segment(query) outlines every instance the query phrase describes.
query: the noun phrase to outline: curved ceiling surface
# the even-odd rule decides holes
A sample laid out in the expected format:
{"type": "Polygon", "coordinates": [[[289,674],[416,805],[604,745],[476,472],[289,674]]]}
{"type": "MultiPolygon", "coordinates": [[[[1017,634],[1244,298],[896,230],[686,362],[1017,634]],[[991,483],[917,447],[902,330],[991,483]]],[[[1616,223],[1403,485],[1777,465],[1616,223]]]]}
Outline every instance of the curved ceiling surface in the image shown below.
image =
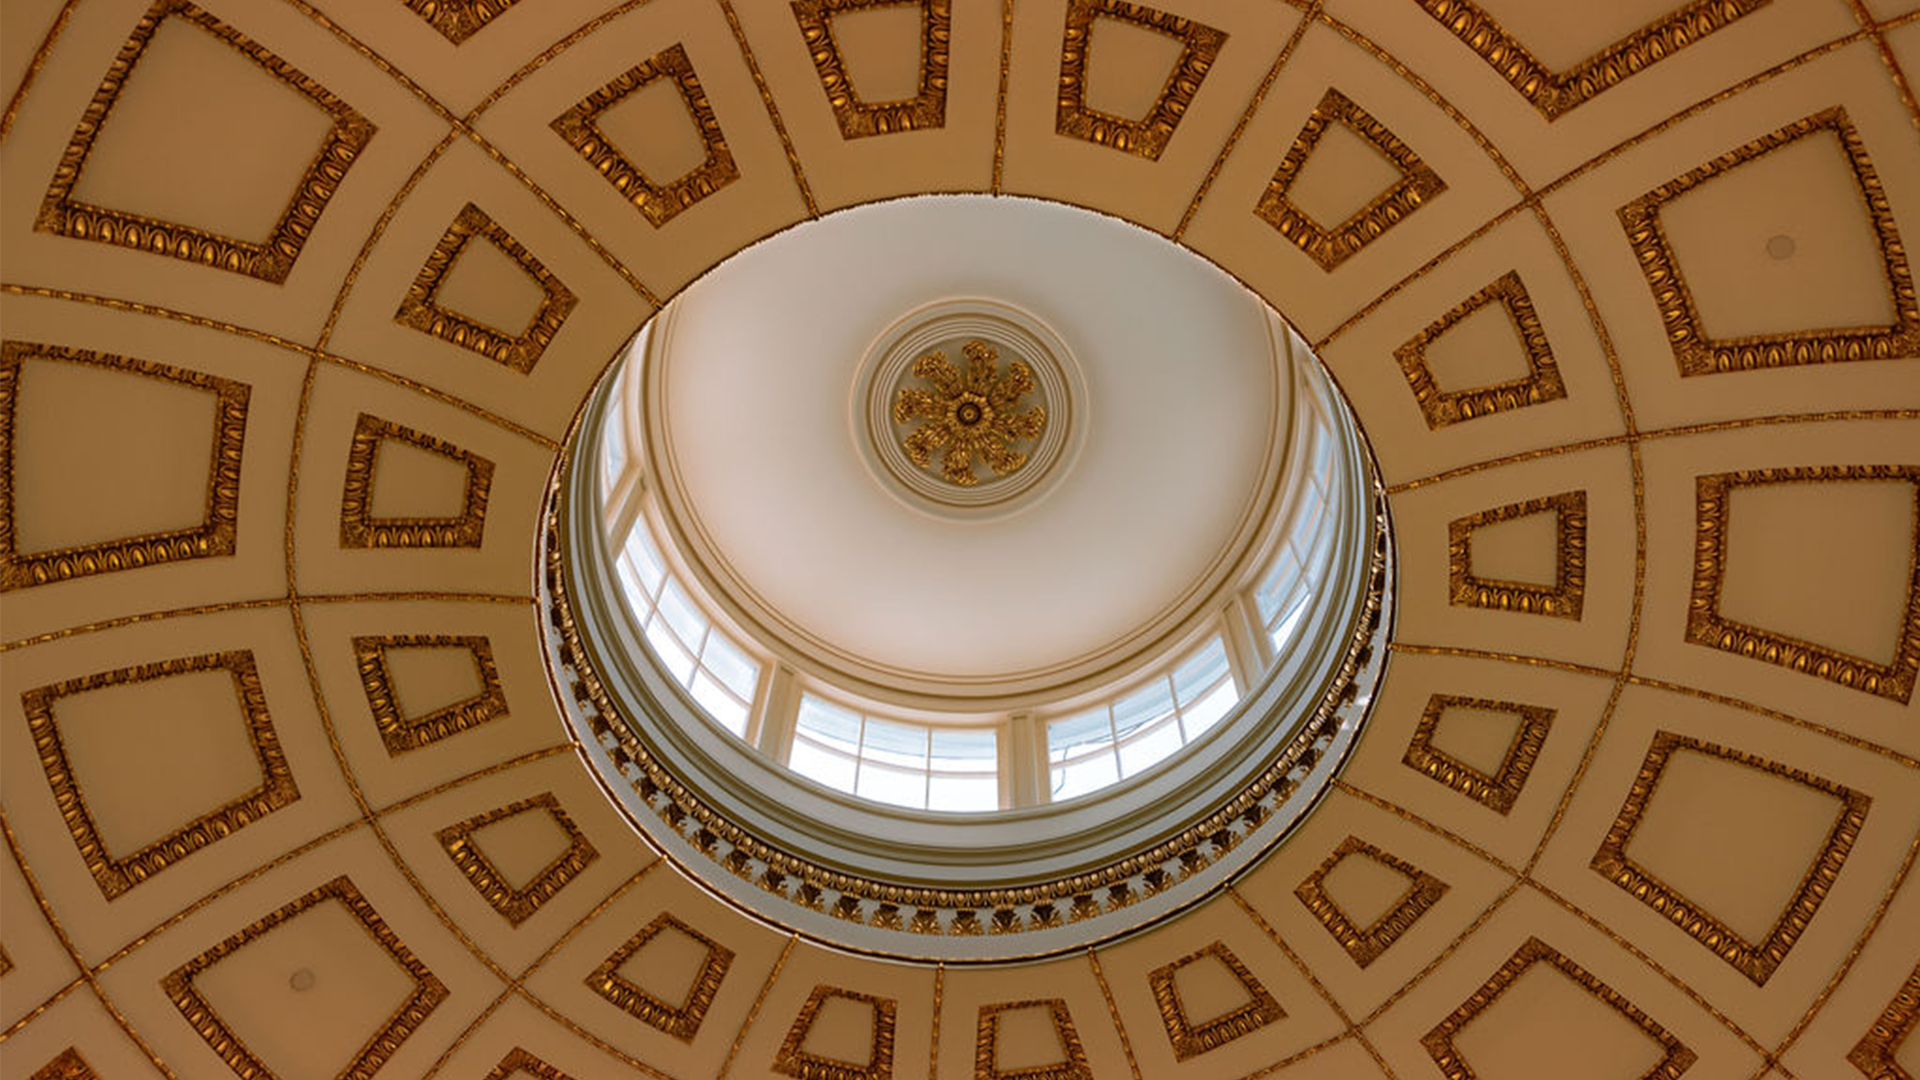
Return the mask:
{"type": "Polygon", "coordinates": [[[1907,247],[1920,232],[1920,13],[1909,0],[1668,0],[1571,11],[1513,0],[1037,2],[871,6],[672,0],[173,2],[20,0],[0,12],[0,246],[4,714],[0,712],[0,1065],[8,1076],[889,1077],[1847,1077],[1920,1069],[1920,890],[1910,881],[1920,823],[1915,487],[1920,480],[1920,328],[1907,247]],[[644,848],[608,804],[552,707],[532,605],[535,525],[561,439],[600,371],[653,308],[746,244],[839,207],[928,191],[1019,194],[1097,209],[1178,241],[1246,283],[1299,327],[1354,404],[1390,489],[1401,575],[1391,670],[1343,779],[1301,830],[1246,876],[1145,936],[1009,972],[886,964],[824,950],[736,914],[644,848]]]}

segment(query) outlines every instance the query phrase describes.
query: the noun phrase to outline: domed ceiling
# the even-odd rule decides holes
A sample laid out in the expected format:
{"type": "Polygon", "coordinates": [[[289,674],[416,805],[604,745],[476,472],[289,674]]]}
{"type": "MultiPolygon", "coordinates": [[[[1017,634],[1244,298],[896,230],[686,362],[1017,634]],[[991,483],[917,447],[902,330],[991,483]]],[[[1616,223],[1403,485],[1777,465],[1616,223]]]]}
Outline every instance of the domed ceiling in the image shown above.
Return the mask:
{"type": "Polygon", "coordinates": [[[532,0],[9,0],[1,14],[0,578],[5,614],[0,725],[0,1066],[8,1077],[1060,1078],[1873,1077],[1920,1073],[1920,719],[1912,702],[1920,652],[1920,320],[1907,247],[1920,232],[1920,9],[1908,0],[1645,0],[1581,7],[1509,0],[1002,0],[909,3],[532,0]],[[1018,193],[1132,221],[1215,262],[1276,307],[1311,342],[1355,407],[1389,485],[1400,569],[1391,663],[1368,728],[1337,787],[1297,833],[1241,878],[1148,933],[1017,969],[901,964],[835,952],[737,913],[650,851],[611,805],[553,704],[535,604],[536,528],[563,436],[602,370],[650,313],[709,267],[783,227],[870,200],[934,192],[1018,193]]]}

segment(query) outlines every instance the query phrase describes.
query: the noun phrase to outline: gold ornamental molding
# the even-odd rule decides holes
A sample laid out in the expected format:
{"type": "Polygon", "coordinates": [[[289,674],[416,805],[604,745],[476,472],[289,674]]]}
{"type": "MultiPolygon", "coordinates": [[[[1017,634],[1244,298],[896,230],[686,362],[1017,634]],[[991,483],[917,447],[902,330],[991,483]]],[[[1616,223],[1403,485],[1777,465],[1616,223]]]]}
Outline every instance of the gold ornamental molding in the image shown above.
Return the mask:
{"type": "Polygon", "coordinates": [[[323,86],[250,39],[187,0],[160,0],[139,19],[95,92],[57,166],[34,224],[37,231],[113,244],[235,272],[274,284],[283,284],[326,207],[377,129],[373,124],[323,86]],[[93,147],[136,66],[162,23],[171,17],[187,21],[228,46],[327,113],[334,122],[270,234],[264,241],[236,239],[198,228],[80,202],[74,195],[93,147]]]}
{"type": "Polygon", "coordinates": [[[390,757],[427,746],[508,714],[504,687],[493,658],[489,639],[483,636],[400,635],[352,638],[352,645],[358,673],[379,735],[390,757]],[[477,694],[417,716],[403,715],[386,658],[388,650],[407,648],[458,648],[466,650],[473,659],[481,689],[477,694]]]}
{"type": "Polygon", "coordinates": [[[467,202],[435,246],[395,313],[395,322],[479,354],[520,373],[530,373],[578,301],[575,295],[552,273],[478,206],[467,202]],[[542,301],[528,325],[515,335],[442,306],[437,299],[448,274],[466,248],[476,240],[492,245],[514,263],[542,292],[542,301]]]}
{"type": "Polygon", "coordinates": [[[1812,115],[1730,151],[1621,207],[1617,213],[1661,314],[1670,346],[1682,377],[1787,366],[1910,357],[1920,353],[1920,306],[1908,261],[1885,190],[1845,109],[1838,106],[1812,115]],[[1895,322],[1886,326],[1850,327],[1716,339],[1709,337],[1658,215],[1665,204],[1711,180],[1799,140],[1825,132],[1837,138],[1858,187],[1888,283],[1895,322]]]}
{"type": "Polygon", "coordinates": [[[1846,1059],[1868,1077],[1878,1080],[1912,1080],[1897,1062],[1895,1055],[1920,1023],[1920,965],[1917,965],[1891,1001],[1848,1054],[1846,1059]]]}
{"type": "Polygon", "coordinates": [[[516,4],[519,0],[402,0],[406,7],[422,18],[453,45],[458,46],[516,4]]]}
{"type": "Polygon", "coordinates": [[[53,345],[8,341],[0,345],[0,592],[93,575],[192,559],[233,555],[236,549],[241,470],[250,387],[243,383],[198,372],[127,357],[53,345]],[[217,399],[204,520],[195,527],[47,551],[22,553],[18,550],[16,488],[18,457],[16,420],[25,361],[30,360],[79,364],[148,377],[210,393],[217,399]]]}
{"type": "Polygon", "coordinates": [[[1590,863],[1590,867],[1692,936],[1757,985],[1765,985],[1797,941],[1832,888],[1862,829],[1872,797],[1790,766],[1716,744],[1662,730],[1656,734],[1617,817],[1590,863]],[[1841,803],[1822,847],[1791,899],[1762,941],[1749,942],[1725,923],[1633,861],[1626,850],[1674,754],[1685,752],[1706,755],[1810,788],[1841,803]]]}
{"type": "Polygon", "coordinates": [[[1567,492],[1502,506],[1455,520],[1449,523],[1449,561],[1450,601],[1451,605],[1543,615],[1578,620],[1581,616],[1586,578],[1587,528],[1586,491],[1567,492]],[[1541,513],[1553,513],[1556,519],[1555,582],[1552,586],[1484,578],[1473,574],[1472,534],[1480,528],[1541,513]]]}
{"type": "Polygon", "coordinates": [[[944,128],[952,31],[951,0],[917,0],[920,15],[920,67],[917,95],[907,100],[869,103],[860,100],[849,77],[831,24],[835,15],[905,5],[916,0],[793,0],[791,8],[844,140],[909,131],[944,128]]]}
{"type": "Polygon", "coordinates": [[[813,989],[784,1038],[771,1066],[773,1072],[800,1080],[892,1080],[897,1001],[818,983],[813,989]],[[868,1007],[871,1012],[871,1033],[866,1063],[848,1062],[811,1053],[802,1049],[822,1007],[831,999],[847,1000],[868,1007]]]}
{"type": "Polygon", "coordinates": [[[1314,872],[1295,889],[1296,898],[1315,916],[1361,969],[1369,966],[1390,947],[1449,890],[1449,886],[1438,878],[1350,834],[1314,872]],[[1368,859],[1408,879],[1408,885],[1392,907],[1365,927],[1355,924],[1324,889],[1325,878],[1344,860],[1353,856],[1368,859]]]}
{"type": "Polygon", "coordinates": [[[1550,121],[1665,58],[1767,5],[1771,0],[1694,0],[1645,26],[1564,71],[1552,71],[1473,0],[1418,0],[1421,7],[1478,55],[1550,121]]]}
{"type": "Polygon", "coordinates": [[[1546,739],[1555,711],[1549,708],[1481,698],[1432,694],[1402,760],[1415,770],[1505,816],[1515,805],[1546,739]],[[1518,717],[1518,726],[1497,769],[1491,776],[1436,747],[1432,740],[1446,711],[1457,707],[1509,713],[1518,717]]]}
{"type": "Polygon", "coordinates": [[[340,547],[345,548],[411,548],[482,547],[486,510],[494,463],[438,438],[362,412],[358,417],[351,443],[342,496],[340,522],[340,547]],[[371,510],[379,443],[390,438],[461,464],[466,474],[462,514],[450,517],[375,517],[371,510]]]}
{"type": "Polygon", "coordinates": [[[450,993],[447,987],[405,947],[348,877],[342,874],[267,915],[171,972],[161,982],[161,988],[194,1030],[241,1077],[271,1077],[275,1075],[233,1031],[196,986],[196,980],[215,965],[251,943],[323,903],[337,904],[412,981],[414,990],[339,1075],[340,1080],[369,1080],[450,993]]]}
{"type": "Polygon", "coordinates": [[[1538,963],[1550,966],[1590,996],[1634,1025],[1665,1052],[1662,1059],[1639,1080],[1678,1080],[1697,1059],[1697,1054],[1619,993],[1537,937],[1530,937],[1485,983],[1421,1039],[1422,1045],[1448,1080],[1475,1080],[1476,1073],[1453,1042],[1458,1033],[1494,1004],[1526,972],[1538,963]]]}
{"type": "Polygon", "coordinates": [[[550,128],[573,148],[657,229],[684,211],[738,178],[740,174],[711,106],[683,45],[676,44],[625,72],[554,119],[550,128]],[[601,114],[630,95],[660,80],[666,80],[675,88],[706,151],[703,162],[682,177],[668,179],[649,178],[610,142],[594,121],[601,114]]]}
{"type": "Polygon", "coordinates": [[[604,960],[584,981],[591,990],[629,1015],[683,1042],[693,1041],[734,958],[734,953],[670,914],[664,912],[604,960]],[[679,933],[708,950],[683,1003],[668,1003],[617,973],[619,968],[662,932],[679,933]]]}
{"type": "Polygon", "coordinates": [[[86,866],[106,899],[112,900],[189,855],[300,799],[300,794],[267,711],[265,695],[251,651],[239,650],[162,661],[106,672],[30,689],[21,694],[22,707],[43,769],[59,810],[86,866]],[[65,698],[112,687],[134,686],[183,675],[224,670],[231,677],[245,721],[249,743],[260,772],[260,784],[244,794],[200,816],[135,851],[116,857],[108,852],[71,765],[58,722],[58,703],[65,698]]]}
{"type": "Polygon", "coordinates": [[[439,830],[435,835],[439,844],[482,898],[514,926],[520,925],[599,857],[595,848],[559,804],[551,790],[506,805],[439,830]],[[515,889],[474,840],[474,834],[486,827],[525,813],[545,813],[568,839],[568,846],[552,859],[528,884],[515,889]]]}
{"type": "Polygon", "coordinates": [[[1204,947],[1152,971],[1147,978],[1176,1059],[1183,1062],[1243,1037],[1285,1017],[1285,1011],[1252,973],[1222,941],[1217,940],[1204,947]],[[1250,998],[1244,1005],[1197,1024],[1191,1021],[1175,981],[1179,970],[1191,964],[1211,959],[1223,965],[1250,998]]]}
{"type": "Polygon", "coordinates": [[[1027,464],[1028,454],[1012,447],[1039,438],[1047,425],[1047,411],[1043,403],[1021,410],[1021,403],[1035,388],[1034,372],[1025,362],[1016,359],[1001,367],[997,348],[983,340],[969,340],[962,347],[967,366],[964,375],[948,361],[943,351],[922,354],[913,364],[913,376],[932,387],[900,387],[890,411],[895,424],[921,423],[902,440],[902,448],[914,465],[931,470],[934,453],[940,453],[940,474],[948,483],[970,488],[977,484],[975,454],[998,476],[1008,476],[1027,464]]]}
{"type": "Polygon", "coordinates": [[[1543,327],[1517,271],[1509,271],[1464,301],[1395,350],[1395,355],[1430,429],[1434,429],[1567,396],[1543,327]],[[1522,346],[1529,373],[1524,377],[1475,388],[1442,392],[1425,358],[1430,345],[1468,317],[1495,303],[1505,312],[1522,346]]]}
{"type": "Polygon", "coordinates": [[[1228,38],[1228,34],[1197,21],[1121,0],[1068,0],[1058,76],[1056,132],[1157,162],[1228,38]],[[1096,18],[1112,19],[1175,40],[1183,49],[1150,109],[1138,121],[1115,116],[1087,106],[1085,99],[1092,30],[1096,18]]]}
{"type": "Polygon", "coordinates": [[[974,1080],[1094,1080],[1082,1043],[1073,1022],[1066,1002],[1060,999],[1003,1002],[981,1006],[978,1013],[974,1070],[974,1080]],[[998,1043],[1001,1013],[1044,1008],[1048,1013],[1065,1057],[1058,1063],[1004,1070],[999,1067],[998,1043]]]}
{"type": "Polygon", "coordinates": [[[1323,271],[1331,272],[1447,188],[1440,176],[1397,136],[1340,91],[1330,86],[1312,111],[1257,204],[1254,213],[1314,260],[1323,271]],[[1294,204],[1289,195],[1306,162],[1331,125],[1338,123],[1376,149],[1401,173],[1401,177],[1342,222],[1329,226],[1321,223],[1294,204]]]}
{"type": "Polygon", "coordinates": [[[496,1066],[486,1074],[484,1080],[504,1080],[524,1076],[531,1077],[535,1080],[576,1080],[574,1078],[542,1060],[523,1048],[516,1046],[506,1054],[496,1066]]]}
{"type": "Polygon", "coordinates": [[[77,1047],[70,1046],[31,1075],[31,1080],[99,1080],[98,1075],[79,1053],[77,1047]]]}
{"type": "Polygon", "coordinates": [[[1920,531],[1915,535],[1907,578],[1907,591],[1892,662],[1882,664],[1782,634],[1743,624],[1720,615],[1731,526],[1730,495],[1737,487],[1781,484],[1903,480],[1914,486],[1916,521],[1920,521],[1920,465],[1850,465],[1747,470],[1696,477],[1696,529],[1693,576],[1685,640],[1818,677],[1860,691],[1904,703],[1910,701],[1920,666],[1920,531]]]}

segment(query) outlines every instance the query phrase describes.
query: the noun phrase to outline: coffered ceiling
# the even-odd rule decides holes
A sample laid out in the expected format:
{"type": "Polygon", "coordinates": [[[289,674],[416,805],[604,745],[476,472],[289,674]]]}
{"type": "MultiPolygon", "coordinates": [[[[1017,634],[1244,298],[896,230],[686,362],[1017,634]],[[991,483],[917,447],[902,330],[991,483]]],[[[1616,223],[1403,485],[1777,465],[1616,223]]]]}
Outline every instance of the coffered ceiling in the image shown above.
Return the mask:
{"type": "Polygon", "coordinates": [[[1512,0],[1163,0],[935,0],[888,7],[818,0],[271,0],[7,0],[0,36],[0,320],[0,574],[5,623],[0,665],[0,1066],[8,1077],[973,1077],[1904,1077],[1920,1071],[1920,719],[1912,702],[1920,653],[1920,320],[1907,247],[1920,232],[1920,10],[1909,0],[1646,0],[1583,8],[1512,0]],[[870,200],[934,192],[1014,193],[1097,209],[1185,245],[1255,289],[1312,342],[1355,407],[1389,484],[1401,567],[1392,663],[1370,725],[1337,789],[1297,834],[1241,880],[1147,934],[1021,968],[922,967],[836,953],[735,912],[650,851],[602,792],[552,704],[533,601],[536,522],[567,425],[606,364],[656,307],[729,254],[792,224],[870,200]]]}

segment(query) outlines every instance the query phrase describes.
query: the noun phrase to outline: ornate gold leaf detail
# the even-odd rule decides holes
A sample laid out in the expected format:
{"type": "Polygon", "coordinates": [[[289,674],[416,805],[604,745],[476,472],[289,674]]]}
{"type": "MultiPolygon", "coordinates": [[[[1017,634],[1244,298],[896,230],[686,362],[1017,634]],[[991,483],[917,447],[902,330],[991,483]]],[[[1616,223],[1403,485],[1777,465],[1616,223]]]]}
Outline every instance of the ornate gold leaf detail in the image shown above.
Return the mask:
{"type": "Polygon", "coordinates": [[[159,0],[136,24],[82,116],[80,123],[61,158],[33,226],[39,231],[108,243],[224,269],[276,284],[283,284],[324,210],[376,130],[375,126],[328,90],[269,51],[187,0],[159,0]],[[325,111],[334,120],[321,147],[265,241],[235,239],[201,229],[80,202],[73,197],[94,144],[134,70],[162,22],[173,16],[189,21],[233,49],[325,111]]]}
{"type": "Polygon", "coordinates": [[[536,1080],[575,1080],[571,1077],[521,1047],[515,1047],[486,1075],[485,1080],[507,1080],[523,1075],[532,1077],[536,1080]]]}
{"type": "Polygon", "coordinates": [[[683,46],[676,44],[614,79],[553,120],[550,126],[657,228],[664,225],[674,217],[740,176],[711,106],[683,46]],[[647,177],[610,142],[594,121],[602,112],[642,88],[662,79],[669,80],[678,92],[707,152],[702,164],[680,178],[656,181],[647,177]]]}
{"type": "Polygon", "coordinates": [[[792,0],[791,7],[844,140],[914,130],[938,129],[944,126],[951,36],[951,0],[792,0]],[[832,17],[838,14],[900,5],[916,1],[920,9],[921,63],[917,96],[907,100],[869,103],[860,100],[854,90],[832,30],[832,17]]]}
{"type": "Polygon", "coordinates": [[[949,363],[944,352],[934,351],[915,359],[912,373],[932,388],[901,387],[891,410],[895,424],[924,421],[901,441],[907,456],[917,466],[930,469],[936,451],[940,452],[942,478],[956,485],[969,488],[978,483],[974,459],[977,454],[999,477],[1012,474],[1026,464],[1027,455],[1010,444],[1036,439],[1045,428],[1048,413],[1042,404],[1020,412],[1018,403],[1035,388],[1033,372],[1024,361],[1014,360],[1001,373],[997,348],[983,341],[969,340],[961,349],[968,363],[964,375],[949,363]]]}
{"type": "Polygon", "coordinates": [[[489,639],[483,636],[402,635],[352,638],[356,665],[377,729],[390,756],[420,748],[508,714],[503,684],[492,655],[489,639]],[[390,648],[463,648],[472,655],[481,687],[479,694],[419,716],[407,717],[402,712],[385,657],[390,648]]]}
{"type": "Polygon", "coordinates": [[[1477,1075],[1453,1043],[1456,1035],[1484,1012],[1530,968],[1539,963],[1548,964],[1603,1005],[1609,1007],[1636,1026],[1665,1051],[1663,1058],[1639,1080],[1677,1080],[1697,1060],[1697,1055],[1627,999],[1540,939],[1530,937],[1480,988],[1420,1040],[1447,1080],[1475,1080],[1477,1075]]]}
{"type": "Polygon", "coordinates": [[[1394,351],[1395,356],[1431,429],[1566,397],[1565,390],[1539,318],[1517,272],[1511,270],[1446,313],[1441,318],[1394,351]],[[1469,316],[1491,304],[1498,304],[1508,317],[1521,342],[1529,372],[1525,377],[1474,388],[1441,392],[1427,362],[1426,353],[1432,343],[1469,316]]]}
{"type": "Polygon", "coordinates": [[[1618,215],[1658,307],[1682,377],[1785,366],[1911,357],[1920,352],[1920,308],[1911,271],[1886,193],[1844,108],[1836,107],[1815,114],[1726,153],[1620,208],[1618,215]],[[1709,337],[1658,216],[1663,205],[1706,182],[1791,143],[1822,132],[1832,133],[1839,141],[1860,193],[1880,254],[1896,320],[1892,325],[1826,329],[1722,339],[1709,337]]]}
{"type": "Polygon", "coordinates": [[[340,517],[340,544],[344,548],[482,547],[487,503],[494,464],[488,460],[435,437],[362,412],[357,419],[345,475],[340,517]],[[375,517],[370,513],[379,443],[390,438],[462,464],[467,474],[462,514],[451,518],[375,517]]]}
{"type": "Polygon", "coordinates": [[[516,4],[519,0],[403,0],[406,6],[424,19],[438,32],[454,45],[459,45],[516,4]]]}
{"type": "Polygon", "coordinates": [[[1274,998],[1222,941],[1217,941],[1153,971],[1148,976],[1150,987],[1177,1060],[1184,1061],[1217,1048],[1285,1017],[1286,1013],[1274,998]],[[1224,965],[1249,996],[1245,1004],[1209,1020],[1196,1024],[1191,1021],[1179,993],[1175,975],[1182,967],[1210,958],[1224,965]]]}
{"type": "Polygon", "coordinates": [[[1697,477],[1694,570],[1686,630],[1687,641],[1788,668],[1868,693],[1904,703],[1910,700],[1920,668],[1920,530],[1915,533],[1907,575],[1907,594],[1892,662],[1883,664],[1725,618],[1719,611],[1726,570],[1731,492],[1737,487],[1792,483],[1903,480],[1915,486],[1915,520],[1920,523],[1920,466],[1888,465],[1855,465],[1746,470],[1697,477]]]}
{"type": "Polygon", "coordinates": [[[28,690],[21,694],[22,706],[42,767],[66,825],[103,895],[110,901],[187,856],[298,800],[300,795],[267,711],[263,687],[251,651],[238,650],[169,660],[100,673],[28,690]],[[109,687],[126,686],[207,671],[226,671],[232,678],[262,781],[257,787],[135,851],[116,858],[108,852],[72,769],[56,716],[58,700],[109,687]]]}
{"type": "Polygon", "coordinates": [[[1254,212],[1312,258],[1323,270],[1329,272],[1373,242],[1430,199],[1447,190],[1439,175],[1387,128],[1338,90],[1330,87],[1314,109],[1259,200],[1254,212]],[[1294,205],[1288,195],[1314,149],[1330,127],[1337,122],[1374,147],[1400,171],[1402,177],[1345,220],[1329,228],[1294,205]]]}
{"type": "Polygon", "coordinates": [[[1554,709],[1479,698],[1433,694],[1420,719],[1403,759],[1406,765],[1504,815],[1510,812],[1537,760],[1555,713],[1554,709]],[[1491,776],[1433,746],[1432,740],[1443,714],[1450,708],[1467,708],[1510,713],[1519,717],[1519,724],[1496,772],[1491,776]]]}
{"type": "Polygon", "coordinates": [[[1891,1001],[1847,1055],[1847,1060],[1872,1080],[1913,1080],[1897,1062],[1895,1055],[1920,1023],[1920,965],[1917,965],[1891,1001]]]}
{"type": "Polygon", "coordinates": [[[466,203],[430,254],[394,315],[395,322],[480,354],[523,374],[531,371],[577,303],[577,297],[537,259],[474,203],[466,203]],[[542,291],[542,300],[531,322],[519,334],[510,334],[440,305],[437,298],[446,278],[463,251],[475,240],[491,244],[516,264],[542,291]]]}
{"type": "Polygon", "coordinates": [[[1656,734],[1617,817],[1590,863],[1592,868],[1702,943],[1757,985],[1764,985],[1802,934],[1833,885],[1860,832],[1872,800],[1870,796],[1778,762],[1662,730],[1656,734]],[[1837,799],[1842,805],[1819,853],[1788,904],[1763,940],[1752,943],[1632,860],[1625,852],[1673,755],[1681,750],[1707,755],[1803,785],[1837,799]]]}
{"type": "Polygon", "coordinates": [[[774,1072],[801,1080],[892,1080],[897,1001],[821,984],[814,987],[783,1040],[771,1067],[774,1072]],[[834,997],[870,1006],[872,1019],[868,1059],[864,1064],[844,1061],[807,1052],[802,1048],[824,1004],[834,997]]]}
{"type": "Polygon", "coordinates": [[[1572,491],[1510,504],[1452,521],[1449,525],[1449,559],[1450,601],[1451,605],[1545,615],[1578,620],[1582,613],[1586,572],[1587,515],[1585,491],[1572,491]],[[1483,578],[1472,573],[1472,534],[1481,527],[1549,511],[1556,517],[1555,583],[1551,586],[1483,578]]]}
{"type": "Polygon", "coordinates": [[[82,577],[182,560],[232,555],[236,549],[241,467],[250,386],[208,374],[121,356],[59,346],[10,341],[0,344],[0,592],[82,577]],[[24,362],[28,360],[66,362],[127,372],[210,392],[217,398],[204,522],[200,525],[173,531],[35,553],[22,553],[17,550],[15,479],[17,465],[16,418],[24,362]]]}
{"type": "Polygon", "coordinates": [[[1450,889],[1448,885],[1434,876],[1350,834],[1316,870],[1295,889],[1295,894],[1361,968],[1367,967],[1391,946],[1450,889]],[[1325,890],[1324,880],[1342,860],[1356,856],[1369,859],[1408,878],[1408,885],[1395,904],[1368,926],[1355,925],[1325,890]]]}
{"type": "Polygon", "coordinates": [[[1055,131],[1154,161],[1160,157],[1228,38],[1226,33],[1197,21],[1121,0],[1068,0],[1059,73],[1055,131]],[[1087,106],[1085,96],[1092,27],[1096,18],[1112,18],[1173,39],[1182,44],[1182,52],[1145,118],[1136,121],[1110,115],[1087,106]]]}
{"type": "Polygon", "coordinates": [[[543,792],[457,823],[436,833],[437,841],[483,899],[513,925],[518,926],[598,858],[598,852],[560,806],[552,792],[543,792]],[[473,839],[475,833],[494,823],[528,812],[545,812],[568,838],[568,847],[555,856],[524,888],[511,887],[473,839]]]}
{"type": "Polygon", "coordinates": [[[602,962],[585,980],[587,986],[606,1000],[636,1018],[665,1033],[686,1042],[692,1042],[734,958],[734,953],[671,915],[664,912],[602,962]],[[707,954],[683,1003],[676,1004],[662,1000],[620,975],[617,970],[663,930],[680,933],[706,948],[707,954]]]}
{"type": "Polygon", "coordinates": [[[1421,6],[1492,67],[1550,121],[1653,64],[1766,5],[1771,0],[1694,0],[1564,71],[1552,72],[1473,0],[1418,0],[1421,6]]]}
{"type": "Polygon", "coordinates": [[[1085,1052],[1065,1001],[1060,999],[1004,1002],[980,1006],[978,1013],[974,1080],[1094,1080],[1085,1052]],[[999,1069],[998,1062],[999,1018],[1002,1012],[1047,1008],[1065,1058],[1054,1064],[1008,1070],[999,1069]]]}
{"type": "Polygon", "coordinates": [[[257,921],[171,972],[161,982],[162,989],[187,1021],[233,1071],[243,1077],[274,1077],[274,1073],[239,1039],[194,984],[204,972],[243,947],[323,902],[336,902],[411,979],[415,987],[407,999],[359,1051],[338,1080],[370,1080],[448,994],[448,988],[405,947],[346,875],[339,876],[257,921]]]}
{"type": "Polygon", "coordinates": [[[79,1053],[77,1047],[70,1046],[33,1074],[30,1080],[99,1080],[98,1075],[79,1053]]]}

